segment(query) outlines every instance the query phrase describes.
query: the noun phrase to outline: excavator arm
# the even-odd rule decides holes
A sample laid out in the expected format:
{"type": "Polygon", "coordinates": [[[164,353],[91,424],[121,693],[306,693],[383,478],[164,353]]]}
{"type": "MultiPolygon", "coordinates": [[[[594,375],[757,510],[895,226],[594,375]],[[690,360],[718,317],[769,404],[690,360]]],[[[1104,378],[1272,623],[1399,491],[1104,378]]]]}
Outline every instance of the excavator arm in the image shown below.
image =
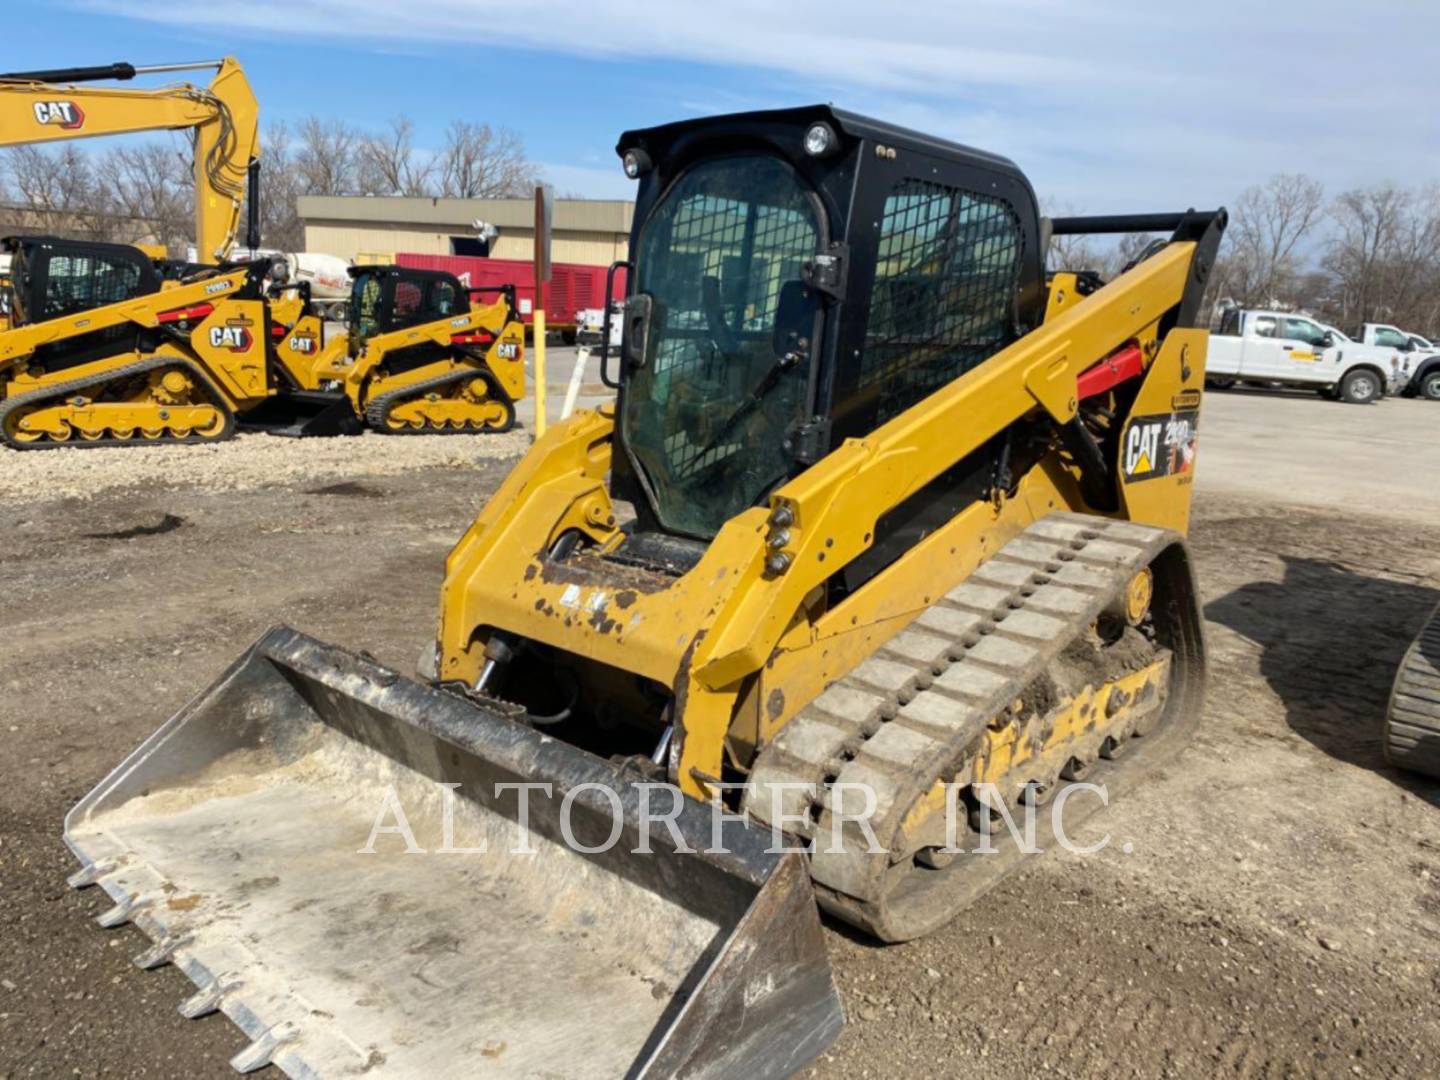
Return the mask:
{"type": "Polygon", "coordinates": [[[227,57],[219,61],[140,67],[124,63],[98,67],[0,74],[0,147],[167,130],[193,131],[196,247],[201,261],[224,262],[235,247],[242,205],[249,189],[250,224],[247,246],[258,246],[258,202],[254,189],[258,174],[259,151],[258,104],[245,73],[236,59],[227,57]],[[78,84],[103,80],[127,81],[139,75],[213,69],[217,72],[206,88],[186,83],[158,88],[87,87],[78,84]]]}

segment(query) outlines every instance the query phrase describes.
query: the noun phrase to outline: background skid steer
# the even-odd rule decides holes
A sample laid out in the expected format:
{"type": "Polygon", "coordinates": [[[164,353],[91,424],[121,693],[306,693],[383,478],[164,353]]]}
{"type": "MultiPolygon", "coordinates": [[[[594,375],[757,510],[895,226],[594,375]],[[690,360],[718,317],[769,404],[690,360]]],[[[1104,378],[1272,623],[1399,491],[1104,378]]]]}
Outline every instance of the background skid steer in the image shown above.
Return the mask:
{"type": "Polygon", "coordinates": [[[1224,211],[1041,221],[1031,185],[1010,161],[836,110],[816,107],[704,119],[625,133],[618,148],[638,187],[620,365],[601,364],[618,395],[614,408],[577,412],[534,443],[450,554],[425,686],[284,630],[272,632],[213,689],[161,731],[71,816],[66,837],[118,903],[106,922],[132,918],[181,963],[258,1041],[242,1065],[268,1057],[295,1074],[360,1068],[380,1054],[392,1071],[470,1071],[481,1057],[522,1074],[784,1075],[801,1067],[831,1039],[840,1019],[811,903],[886,941],[915,937],[944,923],[1020,860],[956,857],[947,840],[999,811],[1041,805],[1092,772],[1123,788],[1189,732],[1203,695],[1205,649],[1185,542],[1208,336],[1196,322],[1224,211]],[[684,792],[681,836],[703,836],[720,806],[818,843],[808,857],[768,855],[770,830],[755,822],[728,827],[726,854],[690,853],[637,810],[641,777],[684,792]],[[443,834],[446,784],[454,784],[456,844],[491,840],[488,855],[358,855],[389,792],[443,834]],[[1168,233],[1113,282],[1043,270],[1046,231],[1168,233]],[[510,858],[497,844],[523,815],[492,781],[551,783],[528,820],[540,855],[510,858]],[[587,847],[618,827],[628,840],[602,857],[562,841],[567,804],[587,847]],[[875,802],[863,826],[845,794],[867,786],[875,802]]]}

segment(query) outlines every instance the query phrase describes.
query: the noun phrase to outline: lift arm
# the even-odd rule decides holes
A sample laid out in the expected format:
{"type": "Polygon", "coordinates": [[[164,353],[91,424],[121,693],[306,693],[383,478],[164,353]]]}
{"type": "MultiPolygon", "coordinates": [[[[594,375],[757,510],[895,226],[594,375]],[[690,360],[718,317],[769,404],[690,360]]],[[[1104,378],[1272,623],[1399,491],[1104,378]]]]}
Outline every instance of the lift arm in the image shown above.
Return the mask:
{"type": "Polygon", "coordinates": [[[258,177],[259,155],[258,104],[244,71],[236,60],[228,57],[218,61],[141,67],[121,63],[108,66],[0,74],[0,147],[161,130],[193,130],[196,246],[200,261],[220,262],[229,257],[236,241],[241,209],[249,186],[250,200],[249,247],[258,247],[258,177]],[[206,88],[186,83],[150,89],[80,87],[76,84],[104,80],[128,81],[137,75],[215,69],[215,77],[206,88]]]}

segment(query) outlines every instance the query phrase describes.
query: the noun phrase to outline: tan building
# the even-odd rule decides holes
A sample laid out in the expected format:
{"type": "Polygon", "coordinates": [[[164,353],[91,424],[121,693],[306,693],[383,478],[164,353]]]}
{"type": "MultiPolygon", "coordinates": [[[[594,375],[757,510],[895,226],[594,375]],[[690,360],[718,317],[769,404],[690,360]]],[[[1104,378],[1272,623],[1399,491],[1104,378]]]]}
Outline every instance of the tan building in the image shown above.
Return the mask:
{"type": "MultiPolygon", "coordinates": [[[[298,213],[304,224],[306,250],[362,262],[387,261],[398,251],[431,255],[485,255],[499,259],[530,259],[533,253],[534,207],[532,199],[461,199],[351,196],[341,197],[303,196],[298,199],[298,213]],[[492,242],[481,239],[475,222],[485,222],[497,231],[492,242]]],[[[555,200],[552,222],[552,261],[604,266],[625,257],[633,214],[633,202],[617,200],[555,200]]]]}

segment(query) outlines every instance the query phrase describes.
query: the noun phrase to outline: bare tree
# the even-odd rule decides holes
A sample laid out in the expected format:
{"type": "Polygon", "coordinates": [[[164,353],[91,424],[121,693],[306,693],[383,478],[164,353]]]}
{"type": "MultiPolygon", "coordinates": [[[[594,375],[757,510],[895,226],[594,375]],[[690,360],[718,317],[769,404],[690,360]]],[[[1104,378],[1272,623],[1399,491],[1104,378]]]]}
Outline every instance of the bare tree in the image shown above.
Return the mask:
{"type": "Polygon", "coordinates": [[[72,142],[55,150],[31,145],[13,147],[6,152],[4,171],[9,195],[23,216],[23,231],[56,233],[88,239],[110,239],[114,231],[114,222],[105,212],[92,159],[72,142]]]}
{"type": "Polygon", "coordinates": [[[391,118],[385,131],[364,136],[359,145],[358,175],[360,189],[368,194],[419,197],[432,194],[436,162],[424,158],[413,146],[414,124],[407,116],[391,118]]]}
{"type": "Polygon", "coordinates": [[[505,128],[493,129],[489,125],[457,120],[450,124],[440,156],[441,191],[446,197],[467,198],[497,198],[522,196],[534,190],[539,171],[526,158],[522,141],[516,133],[505,128]]]}
{"type": "Polygon", "coordinates": [[[174,148],[163,143],[147,143],[142,145],[113,148],[100,157],[96,166],[96,176],[102,198],[109,204],[106,208],[117,215],[145,223],[153,241],[164,245],[172,252],[182,252],[194,238],[194,182],[191,163],[175,152],[174,148]]]}
{"type": "Polygon", "coordinates": [[[300,125],[295,161],[305,194],[329,196],[353,194],[356,186],[360,134],[354,128],[339,120],[309,116],[300,125]]]}
{"type": "Polygon", "coordinates": [[[1387,262],[1394,249],[1410,207],[1411,195],[1390,183],[1367,189],[1355,189],[1339,195],[1330,210],[1337,229],[1324,262],[1337,287],[1341,319],[1349,325],[1389,316],[1391,309],[1381,287],[1387,262]]]}
{"type": "Polygon", "coordinates": [[[1276,174],[1263,185],[1247,188],[1238,198],[1232,210],[1225,274],[1229,295],[1245,305],[1293,301],[1293,290],[1301,270],[1298,264],[1298,247],[1323,218],[1324,190],[1319,183],[1299,174],[1276,174]]]}

